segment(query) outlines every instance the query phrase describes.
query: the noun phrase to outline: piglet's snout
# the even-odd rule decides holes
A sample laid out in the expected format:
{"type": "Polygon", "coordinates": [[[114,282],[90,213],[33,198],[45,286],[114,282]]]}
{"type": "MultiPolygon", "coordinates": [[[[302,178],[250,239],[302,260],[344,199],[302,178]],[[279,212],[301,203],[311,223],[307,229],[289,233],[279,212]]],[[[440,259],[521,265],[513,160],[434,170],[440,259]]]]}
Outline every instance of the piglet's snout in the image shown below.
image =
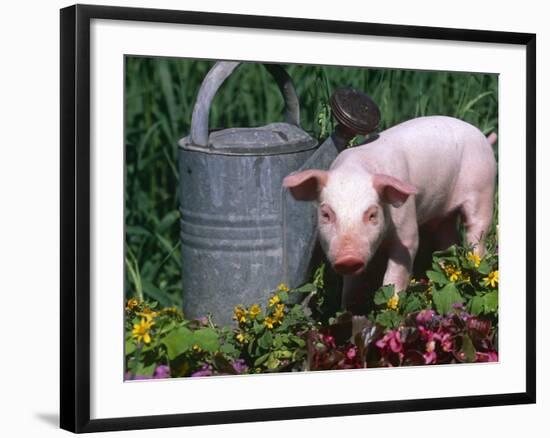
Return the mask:
{"type": "Polygon", "coordinates": [[[339,274],[345,275],[356,274],[362,272],[364,267],[364,263],[362,259],[352,255],[346,255],[341,257],[336,260],[333,266],[335,271],[339,274]]]}

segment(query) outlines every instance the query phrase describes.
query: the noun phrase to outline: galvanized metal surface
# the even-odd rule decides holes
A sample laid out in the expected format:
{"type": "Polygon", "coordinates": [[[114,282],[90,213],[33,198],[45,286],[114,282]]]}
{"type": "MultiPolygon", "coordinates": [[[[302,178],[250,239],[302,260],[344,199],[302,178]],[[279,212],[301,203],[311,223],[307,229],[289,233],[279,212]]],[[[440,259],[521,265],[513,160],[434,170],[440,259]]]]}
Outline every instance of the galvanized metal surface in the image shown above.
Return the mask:
{"type": "Polygon", "coordinates": [[[199,317],[211,313],[218,324],[231,324],[233,307],[239,304],[263,303],[282,281],[292,287],[304,282],[308,274],[308,251],[315,243],[315,208],[307,203],[298,203],[282,190],[283,177],[305,165],[309,167],[327,167],[337,153],[335,147],[320,150],[315,140],[299,127],[299,104],[292,82],[282,67],[274,65],[266,65],[278,84],[285,101],[286,122],[277,122],[256,128],[231,128],[208,133],[209,108],[216,92],[223,82],[239,64],[235,62],[218,62],[208,73],[200,89],[194,110],[190,135],[179,142],[180,200],[182,255],[182,274],[184,310],[187,317],[199,317]]]}
{"type": "MultiPolygon", "coordinates": [[[[199,146],[207,147],[208,143],[209,131],[208,126],[210,109],[213,98],[223,83],[241,63],[235,62],[223,61],[215,64],[207,74],[201,85],[193,112],[190,137],[192,139],[190,143],[199,146]]],[[[282,66],[274,64],[263,64],[273,77],[278,85],[285,102],[285,122],[300,127],[299,102],[298,97],[291,79],[286,71],[282,66]]]]}
{"type": "Polygon", "coordinates": [[[299,127],[286,123],[275,122],[258,128],[232,128],[211,132],[208,141],[208,147],[194,145],[192,138],[184,138],[178,143],[182,148],[211,154],[244,156],[273,155],[291,153],[313,149],[318,146],[317,141],[299,127]]]}
{"type": "Polygon", "coordinates": [[[212,313],[215,321],[221,324],[230,324],[233,306],[240,304],[264,303],[269,294],[281,282],[298,285],[290,276],[285,276],[283,237],[293,235],[297,227],[303,241],[308,232],[300,213],[300,207],[311,207],[306,204],[299,206],[288,223],[293,227],[285,232],[282,215],[282,179],[289,173],[289,169],[298,169],[311,154],[309,150],[293,154],[262,156],[229,156],[208,154],[180,149],[181,209],[182,271],[184,296],[184,309],[187,316],[197,317],[212,313]],[[305,225],[301,230],[297,223],[305,225]]]}

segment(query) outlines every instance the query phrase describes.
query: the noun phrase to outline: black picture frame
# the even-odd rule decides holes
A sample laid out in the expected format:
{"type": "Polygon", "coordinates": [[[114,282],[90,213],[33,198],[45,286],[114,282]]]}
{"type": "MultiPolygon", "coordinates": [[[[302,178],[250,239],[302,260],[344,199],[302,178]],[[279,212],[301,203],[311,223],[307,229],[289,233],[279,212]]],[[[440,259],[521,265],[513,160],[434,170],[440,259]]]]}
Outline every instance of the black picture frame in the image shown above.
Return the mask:
{"type": "Polygon", "coordinates": [[[61,236],[60,308],[61,314],[60,383],[60,427],[76,433],[261,421],[448,409],[536,403],[536,262],[535,210],[536,68],[536,34],[336,21],[150,9],[102,6],[74,5],[61,10],[60,28],[61,150],[61,212],[60,230],[61,236]],[[526,216],[526,292],[526,391],[515,393],[360,403],[211,412],[119,418],[90,419],[90,180],[90,23],[92,19],[100,19],[221,26],[396,37],[406,37],[452,41],[500,43],[526,46],[526,143],[527,147],[526,216]]]}

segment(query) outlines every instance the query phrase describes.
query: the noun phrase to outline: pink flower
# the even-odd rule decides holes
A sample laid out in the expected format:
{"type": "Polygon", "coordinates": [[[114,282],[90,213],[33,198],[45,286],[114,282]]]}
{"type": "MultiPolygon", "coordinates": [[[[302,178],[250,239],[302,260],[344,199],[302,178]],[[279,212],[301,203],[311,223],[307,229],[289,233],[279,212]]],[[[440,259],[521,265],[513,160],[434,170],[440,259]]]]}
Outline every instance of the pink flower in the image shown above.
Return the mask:
{"type": "Polygon", "coordinates": [[[351,361],[352,360],[356,357],[357,354],[356,347],[352,346],[347,350],[346,355],[347,359],[351,361]]]}
{"type": "Polygon", "coordinates": [[[423,354],[426,366],[427,365],[436,363],[437,357],[437,355],[435,351],[427,351],[427,352],[423,354]]]}
{"type": "Polygon", "coordinates": [[[387,346],[392,352],[397,353],[402,351],[402,344],[399,331],[395,330],[387,332],[384,337],[376,342],[376,346],[382,349],[386,349],[387,346]]]}
{"type": "Polygon", "coordinates": [[[450,333],[444,333],[440,338],[441,347],[443,351],[448,352],[454,351],[453,350],[454,345],[453,342],[452,337],[450,333]]]}
{"type": "Polygon", "coordinates": [[[330,335],[326,335],[320,334],[320,338],[323,343],[328,346],[331,347],[335,348],[336,347],[334,337],[330,335]]]}

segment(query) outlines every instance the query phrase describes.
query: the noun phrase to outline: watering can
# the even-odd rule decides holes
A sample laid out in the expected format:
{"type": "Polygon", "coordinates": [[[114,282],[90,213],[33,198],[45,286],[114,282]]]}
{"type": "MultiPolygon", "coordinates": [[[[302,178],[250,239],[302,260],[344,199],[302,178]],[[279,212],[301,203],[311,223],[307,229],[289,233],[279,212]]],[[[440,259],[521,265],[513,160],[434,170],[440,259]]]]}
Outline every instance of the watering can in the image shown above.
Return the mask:
{"type": "Polygon", "coordinates": [[[240,62],[217,62],[207,74],[201,85],[193,111],[190,134],[179,141],[180,211],[183,297],[184,313],[188,319],[210,315],[218,325],[230,325],[235,305],[263,304],[281,282],[292,288],[308,281],[318,253],[316,208],[314,204],[295,201],[287,190],[282,188],[282,179],[292,172],[312,168],[326,169],[354,135],[371,133],[377,126],[380,118],[378,107],[364,94],[345,87],[336,91],[330,102],[334,115],[340,123],[333,134],[321,145],[300,127],[299,100],[290,76],[281,65],[263,64],[277,83],[285,103],[285,121],[252,128],[232,128],[210,131],[208,127],[210,107],[215,94],[228,76],[239,66],[240,62]]]}

